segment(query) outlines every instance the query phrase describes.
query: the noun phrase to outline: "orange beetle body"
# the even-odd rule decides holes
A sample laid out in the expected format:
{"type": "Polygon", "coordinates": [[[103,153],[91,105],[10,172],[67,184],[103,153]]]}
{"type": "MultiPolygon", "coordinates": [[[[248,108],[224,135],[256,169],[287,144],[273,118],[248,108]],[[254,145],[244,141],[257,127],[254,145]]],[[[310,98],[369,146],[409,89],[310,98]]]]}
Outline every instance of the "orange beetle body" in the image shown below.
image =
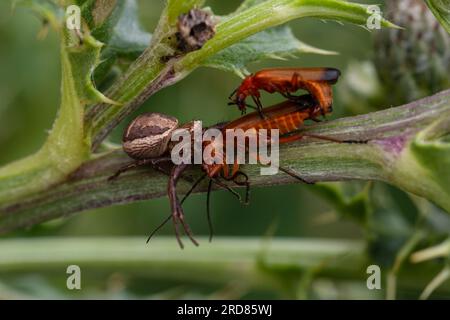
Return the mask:
{"type": "MultiPolygon", "coordinates": [[[[316,103],[314,98],[310,95],[305,95],[298,98],[297,102],[288,100],[273,106],[264,109],[265,118],[261,119],[258,112],[253,112],[228,123],[221,128],[223,137],[226,137],[226,130],[234,130],[241,129],[244,131],[254,129],[257,134],[260,129],[272,130],[270,129],[278,129],[281,136],[291,133],[301,128],[305,120],[313,119],[322,114],[330,113],[329,109],[323,110],[321,106],[316,103]]],[[[231,175],[229,175],[228,168],[225,159],[225,155],[219,155],[224,157],[223,164],[203,164],[203,168],[210,178],[218,176],[222,170],[224,178],[232,179],[235,174],[239,169],[239,165],[234,163],[231,175]]],[[[217,153],[224,149],[226,155],[225,145],[215,141],[208,143],[213,143],[214,152],[217,153]]],[[[280,143],[293,141],[290,139],[285,139],[281,138],[280,143]]],[[[256,135],[257,139],[260,136],[256,135]]]]}
{"type": "Polygon", "coordinates": [[[251,96],[257,105],[259,112],[262,108],[260,100],[260,89],[269,93],[279,92],[290,100],[295,101],[298,97],[289,95],[301,89],[308,91],[315,99],[325,113],[332,107],[333,98],[331,85],[336,83],[341,73],[339,70],[332,68],[274,68],[270,69],[265,69],[246,77],[232,95],[233,96],[231,104],[236,104],[244,114],[247,106],[246,101],[247,97],[251,96]]]}

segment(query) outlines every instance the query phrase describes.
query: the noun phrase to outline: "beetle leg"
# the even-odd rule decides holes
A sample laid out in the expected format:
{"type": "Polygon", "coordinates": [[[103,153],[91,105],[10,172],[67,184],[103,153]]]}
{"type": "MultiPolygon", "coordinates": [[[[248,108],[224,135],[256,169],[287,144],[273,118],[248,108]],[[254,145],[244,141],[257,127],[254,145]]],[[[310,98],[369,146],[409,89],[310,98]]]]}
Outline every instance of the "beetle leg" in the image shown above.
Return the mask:
{"type": "Polygon", "coordinates": [[[249,204],[250,188],[249,178],[248,175],[241,171],[237,171],[235,175],[232,179],[232,180],[236,185],[241,186],[245,186],[246,188],[246,195],[244,204],[247,205],[249,204]],[[237,180],[237,178],[240,176],[244,176],[245,180],[242,182],[237,180]]]}
{"type": "Polygon", "coordinates": [[[246,107],[254,110],[258,110],[258,108],[252,105],[246,104],[246,107]]]}
{"type": "MultiPolygon", "coordinates": [[[[278,167],[279,170],[299,180],[304,183],[309,184],[315,184],[304,179],[299,175],[295,172],[293,170],[282,167],[278,167]]],[[[265,161],[263,162],[267,165],[271,165],[270,161],[265,161]]],[[[261,162],[261,157],[260,158],[259,156],[258,161],[261,162]]],[[[297,139],[301,139],[303,137],[301,136],[297,139]]]]}
{"type": "Polygon", "coordinates": [[[287,91],[285,92],[280,92],[280,94],[284,97],[289,100],[292,100],[298,97],[296,96],[291,94],[287,91]]]}
{"type": "Polygon", "coordinates": [[[309,137],[321,140],[338,143],[355,144],[366,144],[370,141],[366,140],[342,140],[332,137],[325,136],[312,134],[307,133],[303,133],[301,134],[305,137],[309,137]]]}
{"type": "Polygon", "coordinates": [[[313,114],[315,110],[314,109],[315,104],[317,103],[315,98],[311,94],[293,95],[290,93],[286,91],[287,92],[281,93],[282,96],[291,101],[297,104],[297,106],[301,111],[304,110],[310,110],[310,114],[313,114]]]}
{"type": "Polygon", "coordinates": [[[261,102],[259,98],[260,97],[253,96],[253,95],[251,96],[257,107],[258,112],[262,120],[263,119],[267,119],[263,112],[263,107],[261,102]]]}
{"type": "Polygon", "coordinates": [[[296,141],[301,140],[304,136],[304,134],[303,134],[298,133],[283,137],[281,137],[279,138],[279,142],[280,144],[293,142],[296,141]]]}
{"type": "Polygon", "coordinates": [[[280,137],[279,142],[280,144],[284,143],[288,143],[300,140],[305,137],[308,137],[326,141],[337,143],[358,144],[367,144],[369,140],[342,140],[332,137],[325,136],[312,134],[303,132],[302,133],[298,133],[290,135],[284,137],[280,137]]]}
{"type": "Polygon", "coordinates": [[[237,198],[239,202],[242,202],[242,199],[239,193],[229,186],[223,183],[217,178],[212,178],[215,184],[227,190],[231,193],[237,198]]]}
{"type": "Polygon", "coordinates": [[[311,182],[306,180],[299,175],[299,174],[292,170],[287,168],[281,167],[279,167],[279,170],[298,180],[306,184],[314,184],[314,182],[311,182]]]}
{"type": "Polygon", "coordinates": [[[298,89],[299,85],[299,82],[300,76],[298,72],[294,72],[291,79],[291,84],[292,88],[298,89]]]}
{"type": "Polygon", "coordinates": [[[223,168],[223,175],[226,180],[229,176],[229,168],[227,163],[225,162],[227,161],[224,161],[223,168]]]}
{"type": "Polygon", "coordinates": [[[239,165],[237,161],[237,160],[236,158],[233,164],[232,172],[231,176],[234,177],[239,170],[239,165]]]}
{"type": "Polygon", "coordinates": [[[231,100],[232,100],[232,98],[236,93],[238,89],[237,87],[229,96],[228,99],[231,100]]]}

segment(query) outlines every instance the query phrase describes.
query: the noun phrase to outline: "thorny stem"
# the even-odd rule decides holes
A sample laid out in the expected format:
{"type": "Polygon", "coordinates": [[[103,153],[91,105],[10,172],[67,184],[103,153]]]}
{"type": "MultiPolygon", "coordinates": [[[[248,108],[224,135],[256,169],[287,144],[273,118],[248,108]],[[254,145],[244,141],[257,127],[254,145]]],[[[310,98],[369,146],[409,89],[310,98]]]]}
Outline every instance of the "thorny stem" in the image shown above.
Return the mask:
{"type": "MultiPolygon", "coordinates": [[[[445,165],[437,168],[436,176],[430,175],[425,165],[429,164],[422,151],[434,157],[432,146],[438,146],[438,152],[448,151],[448,144],[429,139],[433,136],[444,136],[450,132],[450,89],[436,95],[407,105],[360,116],[345,118],[309,126],[304,129],[308,133],[337,138],[341,140],[369,140],[369,144],[340,144],[310,139],[282,146],[280,150],[281,165],[295,171],[309,181],[372,180],[384,181],[412,193],[432,200],[450,213],[450,192],[447,179],[448,169],[445,165]],[[427,140],[422,136],[427,132],[427,140]]],[[[167,176],[145,168],[129,172],[112,182],[108,180],[118,169],[131,160],[122,152],[117,150],[87,163],[71,176],[69,180],[47,191],[21,201],[9,203],[0,208],[0,233],[5,233],[21,227],[28,227],[41,222],[89,209],[166,196],[167,176]]],[[[274,176],[261,176],[258,165],[243,166],[242,170],[249,174],[251,186],[266,186],[299,182],[288,175],[280,173],[274,176]]],[[[181,194],[188,191],[190,186],[185,182],[180,182],[178,190],[181,194]]],[[[204,192],[207,188],[207,183],[203,183],[196,192],[204,192]]],[[[197,169],[189,173],[195,175],[200,175],[201,171],[197,169]]]]}

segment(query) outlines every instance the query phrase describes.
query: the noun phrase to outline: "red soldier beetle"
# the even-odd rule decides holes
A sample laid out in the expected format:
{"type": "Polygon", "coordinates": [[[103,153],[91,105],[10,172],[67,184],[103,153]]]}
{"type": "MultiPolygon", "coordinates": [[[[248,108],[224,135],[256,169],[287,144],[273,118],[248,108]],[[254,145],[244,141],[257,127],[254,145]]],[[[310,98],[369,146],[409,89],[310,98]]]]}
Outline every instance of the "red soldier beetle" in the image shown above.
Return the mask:
{"type": "Polygon", "coordinates": [[[243,80],[241,84],[229,97],[231,101],[228,105],[237,105],[244,115],[247,107],[246,100],[248,96],[251,96],[262,118],[264,116],[262,112],[263,107],[260,98],[260,91],[262,90],[271,93],[277,92],[281,94],[289,100],[301,102],[301,98],[292,94],[300,89],[304,89],[312,95],[323,111],[322,116],[332,111],[333,95],[331,85],[336,83],[341,73],[338,69],[330,68],[272,68],[262,70],[248,76],[243,80]]]}

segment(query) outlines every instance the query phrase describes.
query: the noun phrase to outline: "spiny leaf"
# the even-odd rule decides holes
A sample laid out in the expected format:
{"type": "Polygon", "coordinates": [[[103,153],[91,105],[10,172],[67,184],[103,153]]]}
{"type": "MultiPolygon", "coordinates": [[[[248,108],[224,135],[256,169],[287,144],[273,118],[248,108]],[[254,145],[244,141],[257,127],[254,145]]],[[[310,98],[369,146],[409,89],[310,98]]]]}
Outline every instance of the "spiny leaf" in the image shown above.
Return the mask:
{"type": "Polygon", "coordinates": [[[124,5],[128,1],[108,0],[88,0],[83,3],[81,8],[83,20],[88,24],[91,34],[99,41],[107,44],[112,34],[112,30],[116,24],[123,10],[124,5]]]}
{"type": "Polygon", "coordinates": [[[124,0],[114,14],[114,22],[116,23],[108,28],[108,39],[102,51],[102,62],[96,70],[95,77],[96,83],[102,84],[116,61],[118,57],[122,57],[133,60],[137,58],[147,47],[150,43],[152,35],[144,30],[139,23],[138,14],[138,6],[136,0],[124,0]]]}
{"type": "Polygon", "coordinates": [[[118,105],[118,103],[108,98],[98,91],[93,81],[93,72],[100,63],[100,52],[104,44],[93,36],[92,32],[95,33],[104,40],[108,40],[111,27],[114,23],[114,19],[118,19],[118,11],[123,5],[116,5],[116,1],[108,2],[100,2],[92,0],[84,1],[82,6],[83,28],[80,35],[76,35],[65,28],[65,9],[63,5],[51,0],[19,0],[15,4],[30,8],[52,24],[57,31],[62,31],[61,34],[65,41],[65,47],[72,65],[77,87],[78,93],[83,103],[93,103],[100,102],[118,105]],[[86,25],[93,28],[87,30],[86,25]],[[102,15],[100,11],[107,12],[102,15]]]}
{"type": "Polygon", "coordinates": [[[440,21],[441,25],[445,28],[448,33],[450,33],[450,0],[425,0],[430,9],[439,21],[440,21]]]}
{"type": "MultiPolygon", "coordinates": [[[[113,102],[96,89],[91,79],[93,71],[99,62],[100,52],[103,44],[90,35],[87,30],[77,32],[61,27],[63,19],[60,19],[58,28],[61,40],[61,66],[62,71],[61,92],[61,103],[57,117],[46,141],[39,151],[32,155],[0,169],[0,182],[6,181],[8,183],[0,183],[0,201],[11,200],[13,196],[18,197],[40,191],[47,186],[56,184],[64,179],[84,161],[88,158],[90,149],[90,139],[85,130],[84,117],[85,107],[89,102],[100,101],[113,104],[113,102]]],[[[49,7],[43,6],[52,3],[48,1],[28,1],[32,8],[40,12],[49,13],[49,7]]],[[[52,14],[60,12],[56,10],[52,14]]]]}
{"type": "Polygon", "coordinates": [[[250,63],[260,61],[264,59],[283,59],[295,56],[300,53],[335,54],[335,52],[327,51],[315,48],[300,41],[295,37],[289,27],[283,26],[266,30],[247,38],[236,44],[221,51],[212,57],[206,60],[203,64],[205,66],[233,72],[242,77],[248,73],[246,66],[250,63]]]}
{"type": "Polygon", "coordinates": [[[76,45],[71,44],[67,47],[68,57],[73,68],[72,73],[76,87],[77,92],[81,102],[85,104],[89,103],[102,102],[109,104],[119,105],[118,103],[106,97],[98,90],[92,80],[93,72],[100,62],[100,52],[103,44],[90,35],[84,35],[81,46],[78,42],[76,45]]]}

